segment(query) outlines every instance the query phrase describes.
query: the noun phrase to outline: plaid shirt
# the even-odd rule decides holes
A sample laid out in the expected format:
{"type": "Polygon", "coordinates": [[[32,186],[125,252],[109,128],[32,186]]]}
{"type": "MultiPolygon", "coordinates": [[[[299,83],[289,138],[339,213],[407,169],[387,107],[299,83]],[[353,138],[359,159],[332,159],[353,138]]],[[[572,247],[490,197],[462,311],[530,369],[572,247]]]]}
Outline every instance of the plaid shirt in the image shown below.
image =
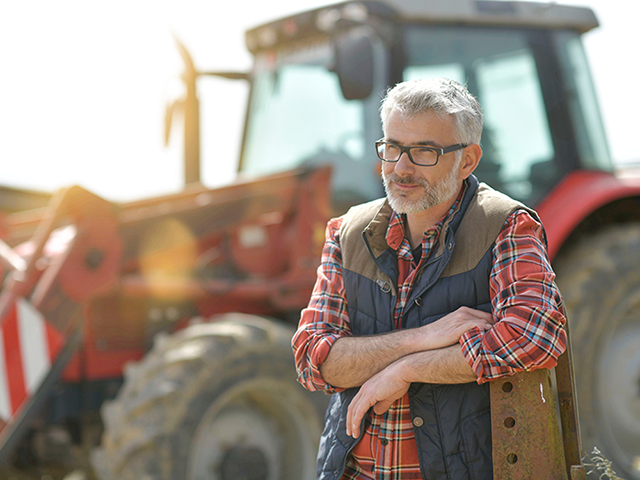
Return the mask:
{"type": "MultiPolygon", "coordinates": [[[[493,264],[490,276],[490,291],[495,324],[487,333],[476,327],[463,334],[459,341],[464,355],[475,372],[480,383],[525,370],[554,367],[566,344],[566,336],[563,327],[565,320],[562,300],[554,282],[555,275],[547,258],[543,228],[526,210],[518,210],[507,219],[493,247],[493,264]]],[[[326,358],[332,345],[339,337],[351,335],[342,275],[342,259],[339,242],[339,233],[342,222],[342,217],[329,221],[317,281],[308,307],[302,311],[299,327],[292,341],[300,383],[310,390],[322,390],[329,395],[341,391],[323,381],[319,368],[326,358]]],[[[365,432],[348,457],[343,479],[421,479],[421,475],[408,398],[407,393],[384,414],[376,415],[372,410],[365,416],[365,432]]],[[[395,328],[401,328],[401,319],[419,266],[427,260],[438,240],[444,221],[456,208],[463,194],[464,188],[447,215],[425,233],[422,242],[422,255],[418,265],[414,260],[410,245],[404,234],[404,224],[401,216],[393,213],[386,232],[386,243],[398,253],[398,297],[394,313],[395,328]]]]}

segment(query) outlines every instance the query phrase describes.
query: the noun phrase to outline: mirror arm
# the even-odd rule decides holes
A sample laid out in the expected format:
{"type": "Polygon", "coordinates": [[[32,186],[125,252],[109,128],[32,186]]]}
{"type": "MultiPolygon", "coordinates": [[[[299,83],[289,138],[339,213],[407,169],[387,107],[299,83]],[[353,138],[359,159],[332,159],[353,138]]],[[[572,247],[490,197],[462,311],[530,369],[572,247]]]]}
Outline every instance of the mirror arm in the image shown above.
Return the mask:
{"type": "Polygon", "coordinates": [[[224,78],[232,80],[250,80],[250,74],[243,72],[229,72],[213,71],[208,72],[198,72],[198,76],[215,76],[224,78]]]}

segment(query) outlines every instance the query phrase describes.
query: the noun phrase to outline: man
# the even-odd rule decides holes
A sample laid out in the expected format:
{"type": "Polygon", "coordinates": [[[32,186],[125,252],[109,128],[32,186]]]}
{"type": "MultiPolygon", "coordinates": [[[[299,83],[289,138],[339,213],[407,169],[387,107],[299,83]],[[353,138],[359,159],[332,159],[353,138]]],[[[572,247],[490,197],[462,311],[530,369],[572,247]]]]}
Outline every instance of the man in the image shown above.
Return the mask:
{"type": "Polygon", "coordinates": [[[293,344],[299,380],[306,388],[332,394],[318,456],[318,479],[492,479],[489,387],[487,381],[525,370],[554,367],[566,344],[562,303],[547,256],[543,229],[535,212],[478,182],[472,174],[481,158],[482,113],[476,100],[461,84],[445,79],[403,82],[389,91],[380,108],[384,138],[376,143],[387,198],[353,208],[345,216],[329,221],[317,282],[308,307],[303,312],[293,344]]]}

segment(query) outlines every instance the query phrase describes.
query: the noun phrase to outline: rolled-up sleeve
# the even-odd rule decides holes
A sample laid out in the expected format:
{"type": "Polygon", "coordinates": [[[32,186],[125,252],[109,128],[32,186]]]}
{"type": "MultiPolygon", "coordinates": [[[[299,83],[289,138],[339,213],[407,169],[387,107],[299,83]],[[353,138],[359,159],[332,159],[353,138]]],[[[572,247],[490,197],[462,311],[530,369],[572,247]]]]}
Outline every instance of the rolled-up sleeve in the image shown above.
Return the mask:
{"type": "Polygon", "coordinates": [[[339,233],[342,222],[342,218],[330,220],[327,226],[325,243],[314,289],[307,308],[302,310],[298,328],[292,340],[292,345],[299,382],[310,391],[322,390],[329,395],[343,390],[325,383],[320,373],[320,367],[327,357],[332,346],[338,338],[345,336],[351,336],[351,332],[342,274],[342,259],[339,241],[339,233]]]}
{"type": "Polygon", "coordinates": [[[485,333],[478,328],[467,331],[460,339],[463,354],[475,372],[479,383],[524,371],[555,367],[559,356],[565,351],[567,341],[564,327],[566,320],[562,299],[555,283],[555,274],[552,269],[546,251],[546,241],[542,225],[525,210],[519,210],[508,218],[493,247],[493,263],[490,279],[490,289],[495,325],[485,333]]]}

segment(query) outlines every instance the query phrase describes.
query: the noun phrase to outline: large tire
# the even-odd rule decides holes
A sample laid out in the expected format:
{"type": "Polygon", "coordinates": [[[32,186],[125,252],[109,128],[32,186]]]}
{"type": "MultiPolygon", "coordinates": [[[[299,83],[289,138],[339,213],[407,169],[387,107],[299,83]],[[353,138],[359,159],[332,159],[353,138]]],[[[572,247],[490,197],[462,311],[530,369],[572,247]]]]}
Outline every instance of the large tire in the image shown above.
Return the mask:
{"type": "Polygon", "coordinates": [[[556,263],[557,281],[567,306],[577,392],[583,452],[589,456],[595,446],[613,462],[616,473],[629,480],[640,479],[640,223],[627,223],[608,227],[591,236],[585,237],[556,263]]]}
{"type": "Polygon", "coordinates": [[[103,480],[247,480],[314,479],[316,470],[316,456],[326,401],[324,394],[310,394],[297,384],[290,343],[293,330],[276,322],[248,315],[230,314],[213,323],[193,325],[173,335],[160,338],[142,361],[125,372],[125,382],[117,398],[104,406],[102,411],[105,430],[101,447],[93,453],[93,461],[98,477],[103,480]]]}

